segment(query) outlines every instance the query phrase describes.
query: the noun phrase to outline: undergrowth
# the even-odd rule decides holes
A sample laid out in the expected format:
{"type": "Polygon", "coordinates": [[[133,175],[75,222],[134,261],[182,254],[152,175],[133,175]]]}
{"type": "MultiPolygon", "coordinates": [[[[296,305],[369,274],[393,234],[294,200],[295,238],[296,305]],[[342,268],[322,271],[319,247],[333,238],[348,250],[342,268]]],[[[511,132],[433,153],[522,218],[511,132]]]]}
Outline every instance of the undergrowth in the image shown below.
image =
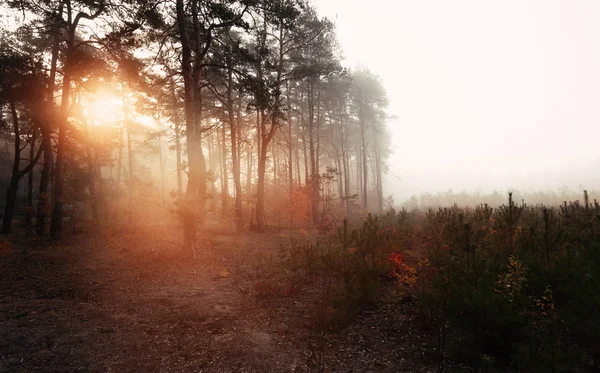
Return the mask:
{"type": "MultiPolygon", "coordinates": [[[[447,370],[448,362],[466,364],[484,372],[506,371],[567,372],[576,369],[598,370],[600,362],[600,266],[600,205],[589,202],[586,192],[584,202],[566,202],[560,206],[528,206],[524,202],[515,203],[510,194],[508,203],[497,208],[481,205],[474,208],[449,207],[422,211],[391,210],[379,217],[369,215],[362,224],[353,226],[347,221],[316,239],[291,242],[282,246],[278,257],[264,260],[260,270],[264,275],[256,285],[256,293],[262,296],[291,294],[307,288],[315,288],[314,341],[328,330],[342,327],[364,309],[376,307],[378,294],[391,282],[396,282],[398,296],[416,299],[413,303],[423,327],[431,332],[436,341],[434,354],[439,372],[447,370]]],[[[314,357],[315,370],[322,366],[322,359],[314,357]]],[[[310,356],[322,356],[314,351],[320,343],[314,342],[310,356]]]]}

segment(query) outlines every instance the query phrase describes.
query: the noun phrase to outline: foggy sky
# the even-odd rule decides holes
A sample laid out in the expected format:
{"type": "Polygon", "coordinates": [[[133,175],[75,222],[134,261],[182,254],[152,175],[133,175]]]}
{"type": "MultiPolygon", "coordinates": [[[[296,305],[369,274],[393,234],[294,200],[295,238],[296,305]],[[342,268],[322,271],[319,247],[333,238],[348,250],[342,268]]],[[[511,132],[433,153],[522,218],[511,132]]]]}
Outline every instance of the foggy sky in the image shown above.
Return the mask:
{"type": "Polygon", "coordinates": [[[391,123],[395,152],[390,161],[391,172],[387,179],[387,194],[393,194],[397,202],[422,191],[481,190],[516,188],[555,189],[561,186],[593,188],[600,186],[600,13],[600,0],[510,0],[506,1],[476,0],[315,0],[322,14],[336,20],[338,35],[348,66],[365,65],[383,78],[390,100],[389,112],[399,117],[391,123]]]}

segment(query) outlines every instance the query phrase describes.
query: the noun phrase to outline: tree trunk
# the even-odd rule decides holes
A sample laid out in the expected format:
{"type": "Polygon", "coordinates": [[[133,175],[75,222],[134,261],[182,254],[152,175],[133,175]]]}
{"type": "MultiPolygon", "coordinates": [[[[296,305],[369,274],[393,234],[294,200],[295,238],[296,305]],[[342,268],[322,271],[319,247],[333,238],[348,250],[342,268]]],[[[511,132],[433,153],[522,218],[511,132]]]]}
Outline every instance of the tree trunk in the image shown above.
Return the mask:
{"type": "MultiPolygon", "coordinates": [[[[268,133],[266,129],[266,119],[264,108],[261,112],[260,133],[262,134],[258,138],[260,144],[258,174],[257,201],[256,208],[257,231],[264,232],[265,228],[264,202],[265,182],[265,176],[267,153],[270,143],[273,139],[276,131],[279,126],[279,115],[281,92],[281,88],[284,58],[284,47],[282,19],[280,17],[279,39],[279,55],[277,67],[277,72],[274,87],[274,103],[270,113],[270,127],[268,133]]],[[[258,67],[258,76],[259,82],[263,77],[262,66],[259,62],[258,67]]],[[[266,23],[265,29],[262,35],[262,48],[266,44],[266,23]]],[[[274,175],[276,175],[276,165],[274,162],[274,175]]]]}
{"type": "Polygon", "coordinates": [[[380,214],[384,214],[384,203],[382,181],[381,158],[378,138],[376,133],[374,141],[375,163],[376,181],[376,185],[378,201],[378,209],[380,214]]]}
{"type": "Polygon", "coordinates": [[[61,104],[61,109],[57,149],[57,154],[55,170],[54,197],[54,205],[51,222],[50,234],[52,238],[57,239],[61,238],[63,227],[63,201],[65,181],[64,168],[67,144],[68,119],[69,113],[69,103],[71,87],[71,58],[74,40],[74,28],[68,32],[69,34],[63,78],[61,104]]]}
{"type": "MultiPolygon", "coordinates": [[[[231,142],[233,176],[235,191],[235,218],[236,228],[239,232],[243,227],[242,195],[240,168],[240,160],[238,146],[238,127],[234,117],[234,113],[233,109],[234,105],[234,101],[232,96],[233,82],[233,70],[230,68],[228,72],[228,93],[227,91],[228,108],[231,142]]],[[[231,59],[228,59],[228,62],[231,68],[231,59]]],[[[241,103],[237,106],[241,108],[241,103]]]]}
{"type": "Polygon", "coordinates": [[[120,126],[119,131],[119,138],[117,154],[117,188],[120,188],[121,184],[121,179],[123,164],[122,166],[123,155],[124,129],[125,125],[126,125],[124,120],[124,123],[120,126]]]}
{"type": "Polygon", "coordinates": [[[180,197],[183,193],[182,164],[181,147],[181,141],[180,124],[175,122],[175,136],[176,158],[177,187],[178,185],[177,193],[180,197]]]}
{"type": "MultiPolygon", "coordinates": [[[[44,162],[41,174],[38,193],[38,204],[36,218],[36,234],[41,236],[45,234],[46,228],[46,220],[50,206],[49,199],[49,192],[50,174],[54,160],[51,138],[52,131],[51,126],[49,121],[43,121],[41,129],[42,141],[42,145],[44,153],[44,162]]],[[[52,49],[49,80],[48,78],[47,96],[46,100],[47,106],[51,111],[49,116],[53,115],[54,101],[54,95],[57,65],[61,37],[58,22],[62,17],[64,1],[60,1],[57,14],[55,15],[55,19],[51,28],[52,36],[52,49]]]]}
{"type": "Polygon", "coordinates": [[[157,141],[159,153],[160,170],[161,178],[161,194],[162,204],[163,208],[166,208],[166,179],[165,162],[163,159],[162,146],[161,142],[161,138],[160,131],[157,136],[157,141]]]}
{"type": "Polygon", "coordinates": [[[368,195],[367,197],[368,189],[368,176],[367,155],[366,142],[365,125],[361,123],[360,129],[361,137],[362,153],[363,179],[362,183],[363,193],[363,209],[367,210],[368,204],[368,195]]]}
{"type": "MultiPolygon", "coordinates": [[[[207,137],[208,158],[208,162],[210,167],[208,171],[212,173],[213,177],[211,177],[208,181],[210,184],[210,204],[209,211],[216,211],[217,195],[216,185],[215,181],[217,164],[217,160],[215,146],[215,139],[212,134],[207,137]]],[[[219,145],[219,140],[217,135],[217,144],[216,148],[218,149],[219,145]]]]}
{"type": "Polygon", "coordinates": [[[356,166],[357,194],[360,202],[362,203],[364,197],[363,195],[362,180],[363,180],[361,175],[362,173],[362,158],[360,150],[356,150],[356,166]]]}
{"type": "Polygon", "coordinates": [[[123,105],[124,121],[127,131],[127,141],[128,163],[128,193],[129,207],[130,219],[134,222],[133,190],[134,190],[134,161],[132,149],[132,129],[131,123],[129,119],[128,107],[126,98],[126,94],[125,81],[122,85],[123,89],[122,96],[123,105]]]}
{"type": "MultiPolygon", "coordinates": [[[[292,121],[291,112],[290,91],[289,82],[286,83],[287,97],[287,108],[288,130],[288,178],[289,184],[288,188],[289,198],[290,207],[293,206],[293,157],[292,134],[292,127],[293,123],[292,121]]],[[[292,212],[290,208],[290,227],[291,229],[292,217],[292,212]]]]}
{"type": "Polygon", "coordinates": [[[178,186],[177,193],[178,197],[182,196],[183,192],[182,165],[181,133],[181,125],[179,121],[177,110],[177,97],[175,89],[175,84],[172,78],[171,81],[173,103],[173,111],[175,139],[176,161],[177,185],[178,186]]]}
{"type": "Polygon", "coordinates": [[[295,151],[296,161],[296,177],[298,185],[299,186],[303,185],[302,184],[301,174],[300,163],[300,155],[298,141],[296,141],[295,151]]]}
{"type": "Polygon", "coordinates": [[[182,72],[184,83],[185,106],[186,122],[186,139],[188,146],[188,163],[189,167],[188,182],[186,190],[186,199],[181,206],[181,211],[183,220],[184,252],[189,256],[195,256],[197,242],[195,212],[198,187],[198,157],[196,156],[198,144],[196,143],[194,134],[196,127],[194,100],[194,87],[191,63],[191,54],[190,41],[187,28],[187,18],[184,9],[184,0],[177,0],[176,5],[177,21],[179,34],[182,47],[182,72]]]}
{"type": "Polygon", "coordinates": [[[303,130],[302,133],[302,140],[303,146],[302,151],[303,149],[304,171],[304,183],[308,188],[309,184],[310,177],[309,170],[309,162],[307,152],[307,143],[305,134],[305,130],[303,130]]]}
{"type": "Polygon", "coordinates": [[[308,116],[309,114],[308,122],[310,162],[310,171],[311,203],[312,221],[315,226],[319,223],[319,208],[320,194],[319,187],[320,185],[318,163],[318,156],[314,137],[315,133],[315,127],[319,126],[315,121],[315,100],[312,81],[309,81],[308,86],[308,116]]]}
{"type": "Polygon", "coordinates": [[[49,195],[48,188],[50,180],[50,173],[53,161],[53,153],[51,141],[51,132],[47,124],[44,124],[42,128],[42,145],[44,156],[44,161],[40,178],[38,194],[38,204],[36,216],[36,234],[42,236],[46,233],[46,218],[49,208],[49,195]]]}
{"type": "MultiPolygon", "coordinates": [[[[27,195],[27,201],[25,223],[30,227],[32,223],[33,211],[33,188],[34,170],[33,168],[28,172],[27,195]]],[[[38,134],[38,129],[34,128],[30,141],[31,141],[29,149],[29,162],[32,163],[35,156],[35,150],[38,134]]]]}
{"type": "MultiPolygon", "coordinates": [[[[223,220],[226,220],[229,213],[229,186],[227,160],[227,154],[226,131],[226,125],[224,122],[221,129],[222,141],[221,159],[222,163],[222,182],[221,186],[222,212],[222,216],[223,220]]],[[[228,120],[232,121],[233,117],[228,120]]]]}
{"type": "Polygon", "coordinates": [[[249,145],[247,147],[247,167],[246,184],[246,188],[248,193],[250,193],[252,189],[252,185],[253,165],[253,147],[249,145]]]}
{"type": "Polygon", "coordinates": [[[341,208],[342,207],[344,206],[344,187],[342,177],[342,164],[343,160],[340,159],[340,152],[338,148],[334,146],[335,155],[336,169],[338,177],[337,178],[338,190],[341,208]]]}
{"type": "Polygon", "coordinates": [[[258,162],[258,171],[257,192],[256,215],[256,230],[259,232],[265,232],[265,215],[264,211],[265,205],[265,176],[267,153],[267,147],[263,145],[260,152],[258,162]]]}

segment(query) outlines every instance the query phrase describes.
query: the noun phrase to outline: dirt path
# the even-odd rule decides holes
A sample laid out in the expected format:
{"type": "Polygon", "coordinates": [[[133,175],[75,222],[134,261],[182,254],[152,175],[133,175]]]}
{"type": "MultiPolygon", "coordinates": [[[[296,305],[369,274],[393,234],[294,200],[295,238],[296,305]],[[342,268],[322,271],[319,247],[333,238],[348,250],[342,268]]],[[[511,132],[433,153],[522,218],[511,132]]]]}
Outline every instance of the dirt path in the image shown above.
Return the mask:
{"type": "MultiPolygon", "coordinates": [[[[116,236],[105,234],[77,237],[58,246],[34,249],[25,262],[17,250],[1,256],[0,264],[0,372],[246,372],[285,372],[309,370],[314,353],[310,348],[312,335],[306,324],[311,309],[303,297],[266,299],[258,298],[251,287],[253,273],[260,270],[252,264],[256,257],[274,255],[282,238],[277,235],[230,234],[214,226],[203,233],[205,251],[195,260],[182,260],[175,255],[180,242],[170,232],[173,227],[153,227],[140,234],[116,236]]],[[[419,346],[404,352],[397,345],[411,333],[407,327],[400,335],[389,323],[398,322],[396,310],[383,308],[377,315],[366,314],[344,332],[330,338],[325,346],[328,371],[426,371],[416,367],[419,346]]]]}

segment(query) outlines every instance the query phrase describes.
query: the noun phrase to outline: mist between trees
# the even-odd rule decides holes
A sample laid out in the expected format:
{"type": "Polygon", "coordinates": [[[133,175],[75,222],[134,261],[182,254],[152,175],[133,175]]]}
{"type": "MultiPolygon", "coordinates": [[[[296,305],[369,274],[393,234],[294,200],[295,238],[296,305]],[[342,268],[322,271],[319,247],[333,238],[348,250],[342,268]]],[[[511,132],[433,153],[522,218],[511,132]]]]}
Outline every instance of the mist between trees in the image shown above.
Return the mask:
{"type": "Polygon", "coordinates": [[[337,44],[334,22],[320,16],[309,2],[298,0],[264,1],[109,1],[8,1],[0,51],[1,66],[0,101],[3,144],[3,185],[7,188],[2,230],[9,234],[16,211],[24,210],[26,223],[34,226],[38,235],[62,236],[66,219],[76,224],[72,214],[93,218],[97,224],[117,225],[143,217],[164,217],[168,208],[182,220],[187,253],[192,254],[196,248],[196,226],[207,218],[229,221],[239,229],[250,228],[263,233],[270,225],[321,224],[334,214],[342,216],[351,211],[384,211],[382,180],[390,150],[386,108],[388,101],[380,79],[365,68],[349,69],[342,67],[342,52],[337,44]]]}

